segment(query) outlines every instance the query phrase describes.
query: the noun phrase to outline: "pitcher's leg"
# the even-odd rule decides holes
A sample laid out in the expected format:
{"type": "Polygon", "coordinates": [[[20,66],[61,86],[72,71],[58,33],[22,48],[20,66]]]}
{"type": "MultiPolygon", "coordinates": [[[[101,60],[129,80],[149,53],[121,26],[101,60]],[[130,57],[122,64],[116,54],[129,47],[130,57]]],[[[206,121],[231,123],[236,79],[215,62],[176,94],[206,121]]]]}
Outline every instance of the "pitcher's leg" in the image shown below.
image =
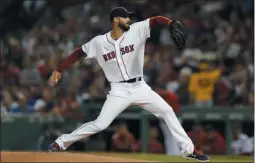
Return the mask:
{"type": "Polygon", "coordinates": [[[148,86],[144,85],[142,85],[139,91],[142,93],[137,93],[134,97],[133,101],[135,104],[140,106],[146,110],[150,112],[156,116],[162,118],[165,122],[168,128],[179,146],[183,155],[186,156],[193,153],[194,149],[194,146],[191,140],[186,133],[176,116],[172,108],[156,93],[148,86]]]}
{"type": "Polygon", "coordinates": [[[181,150],[176,141],[174,137],[173,137],[166,124],[163,120],[160,120],[160,127],[163,133],[164,137],[164,141],[166,152],[169,155],[181,156],[181,150]]]}
{"type": "Polygon", "coordinates": [[[67,148],[72,144],[77,141],[99,132],[107,128],[111,123],[122,111],[128,107],[130,103],[129,100],[124,98],[111,95],[108,95],[103,107],[99,115],[96,120],[86,123],[81,126],[69,134],[64,134],[57,139],[56,141],[59,146],[63,149],[65,150],[67,148]]]}

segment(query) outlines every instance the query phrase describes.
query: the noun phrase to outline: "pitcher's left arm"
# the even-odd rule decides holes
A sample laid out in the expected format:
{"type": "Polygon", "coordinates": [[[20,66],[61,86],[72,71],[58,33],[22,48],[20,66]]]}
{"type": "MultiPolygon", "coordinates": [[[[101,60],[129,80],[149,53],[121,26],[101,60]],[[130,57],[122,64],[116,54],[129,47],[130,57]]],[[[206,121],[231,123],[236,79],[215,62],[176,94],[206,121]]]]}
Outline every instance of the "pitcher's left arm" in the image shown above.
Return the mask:
{"type": "Polygon", "coordinates": [[[176,20],[172,20],[166,17],[162,16],[154,16],[156,17],[151,17],[149,22],[150,26],[150,29],[153,25],[158,24],[167,26],[170,33],[170,40],[171,38],[178,49],[182,49],[184,48],[187,37],[187,35],[185,31],[184,30],[182,23],[176,20]]]}

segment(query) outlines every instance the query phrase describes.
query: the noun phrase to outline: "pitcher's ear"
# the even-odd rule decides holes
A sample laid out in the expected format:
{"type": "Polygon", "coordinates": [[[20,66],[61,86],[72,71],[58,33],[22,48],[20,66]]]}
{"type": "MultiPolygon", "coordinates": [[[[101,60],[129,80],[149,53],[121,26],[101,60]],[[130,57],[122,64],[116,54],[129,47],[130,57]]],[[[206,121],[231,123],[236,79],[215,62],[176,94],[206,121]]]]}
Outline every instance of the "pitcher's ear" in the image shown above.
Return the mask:
{"type": "Polygon", "coordinates": [[[119,17],[114,17],[113,21],[118,22],[119,22],[119,17]]]}

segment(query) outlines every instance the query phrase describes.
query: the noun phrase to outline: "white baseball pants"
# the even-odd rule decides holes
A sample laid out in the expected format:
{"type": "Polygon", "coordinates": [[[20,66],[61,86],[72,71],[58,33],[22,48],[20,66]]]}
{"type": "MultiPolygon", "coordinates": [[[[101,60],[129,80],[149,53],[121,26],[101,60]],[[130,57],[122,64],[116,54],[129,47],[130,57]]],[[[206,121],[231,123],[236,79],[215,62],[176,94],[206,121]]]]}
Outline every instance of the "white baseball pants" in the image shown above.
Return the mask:
{"type": "Polygon", "coordinates": [[[99,132],[107,128],[116,117],[124,110],[131,105],[137,105],[158,117],[164,120],[173,137],[176,141],[178,145],[181,149],[182,155],[186,156],[194,152],[194,146],[191,140],[186,133],[179,122],[175,114],[170,106],[156,93],[143,81],[140,81],[135,83],[111,83],[111,90],[107,96],[107,98],[99,115],[95,120],[84,124],[69,134],[64,134],[58,138],[57,138],[56,142],[64,149],[68,148],[71,144],[77,141],[99,132]]]}
{"type": "Polygon", "coordinates": [[[167,125],[164,120],[163,122],[161,119],[160,123],[160,127],[164,136],[164,142],[166,153],[169,155],[179,156],[182,155],[181,150],[181,149],[177,143],[175,138],[174,138],[172,134],[169,130],[167,125]]]}

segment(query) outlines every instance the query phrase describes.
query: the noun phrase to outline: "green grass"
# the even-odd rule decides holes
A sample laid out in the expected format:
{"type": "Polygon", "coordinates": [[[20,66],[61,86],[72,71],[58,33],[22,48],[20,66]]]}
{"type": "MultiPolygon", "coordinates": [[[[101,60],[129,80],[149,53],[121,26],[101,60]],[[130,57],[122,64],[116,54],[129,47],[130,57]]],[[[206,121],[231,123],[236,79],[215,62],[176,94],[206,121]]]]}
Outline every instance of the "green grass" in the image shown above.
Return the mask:
{"type": "MultiPolygon", "coordinates": [[[[120,157],[134,159],[149,161],[169,162],[196,162],[193,160],[187,160],[180,156],[181,157],[175,156],[169,156],[160,154],[156,154],[130,153],[95,153],[98,154],[103,155],[120,157]]],[[[255,159],[251,156],[210,156],[210,162],[243,162],[241,163],[248,162],[253,162],[253,159],[255,159]]]]}

